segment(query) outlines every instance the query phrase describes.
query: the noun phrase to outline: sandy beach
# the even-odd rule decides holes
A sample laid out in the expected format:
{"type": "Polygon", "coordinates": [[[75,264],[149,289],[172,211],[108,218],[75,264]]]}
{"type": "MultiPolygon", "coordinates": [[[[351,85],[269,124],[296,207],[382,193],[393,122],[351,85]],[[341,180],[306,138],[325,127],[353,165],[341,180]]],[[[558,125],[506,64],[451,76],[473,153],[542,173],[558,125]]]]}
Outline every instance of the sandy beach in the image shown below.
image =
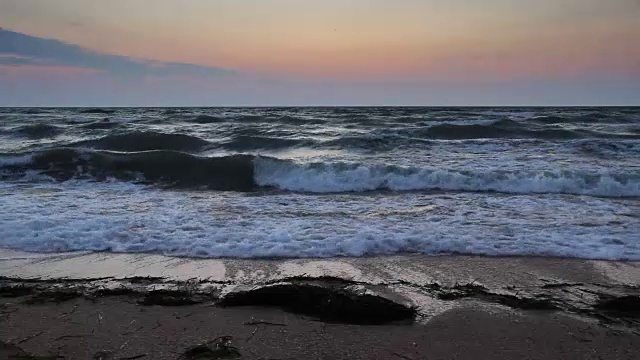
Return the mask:
{"type": "Polygon", "coordinates": [[[547,258],[496,258],[457,256],[429,257],[413,255],[361,258],[288,260],[186,259],[150,255],[87,253],[49,255],[4,251],[0,254],[1,354],[4,358],[20,358],[26,354],[68,359],[170,359],[210,358],[287,359],[635,359],[640,349],[639,312],[640,264],[632,262],[613,262],[547,258]]]}

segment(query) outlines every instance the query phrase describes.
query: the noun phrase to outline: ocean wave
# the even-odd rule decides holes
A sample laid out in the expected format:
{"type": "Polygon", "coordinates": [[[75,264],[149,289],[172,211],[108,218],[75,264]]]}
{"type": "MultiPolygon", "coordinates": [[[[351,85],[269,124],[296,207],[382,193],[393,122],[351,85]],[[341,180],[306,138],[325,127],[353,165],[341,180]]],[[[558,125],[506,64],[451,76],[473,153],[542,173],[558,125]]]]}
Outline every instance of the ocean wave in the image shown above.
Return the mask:
{"type": "Polygon", "coordinates": [[[90,108],[92,109],[84,109],[79,111],[79,113],[88,114],[112,114],[116,112],[116,110],[112,109],[94,108],[90,108]]]}
{"type": "Polygon", "coordinates": [[[35,139],[39,139],[43,138],[52,137],[62,133],[62,128],[54,125],[42,123],[36,123],[23,126],[17,129],[16,132],[20,134],[29,138],[35,139]]]}
{"type": "Polygon", "coordinates": [[[520,110],[513,109],[515,110],[509,111],[490,110],[477,112],[478,115],[487,116],[507,117],[512,118],[530,119],[536,116],[536,112],[532,111],[520,110]]]}
{"type": "Polygon", "coordinates": [[[226,121],[229,119],[225,117],[224,117],[205,115],[199,115],[197,116],[189,119],[186,121],[193,123],[199,124],[203,124],[216,123],[226,121]]]}
{"type": "Polygon", "coordinates": [[[190,113],[192,111],[188,109],[178,108],[168,108],[162,111],[162,114],[167,115],[173,115],[186,113],[190,113]]]}
{"type": "Polygon", "coordinates": [[[118,122],[111,121],[107,118],[104,119],[85,124],[79,126],[85,129],[99,130],[106,129],[112,129],[121,126],[121,124],[122,123],[118,122]]]}
{"type": "Polygon", "coordinates": [[[521,122],[503,119],[494,122],[490,124],[453,124],[447,123],[432,126],[424,130],[420,130],[415,133],[419,136],[431,139],[450,140],[476,139],[483,138],[508,138],[512,139],[527,138],[545,140],[568,140],[588,138],[602,138],[635,139],[640,138],[638,135],[631,133],[624,134],[620,133],[610,133],[598,131],[565,129],[558,125],[537,126],[530,122],[521,122]]]}
{"type": "Polygon", "coordinates": [[[142,132],[133,132],[106,136],[98,139],[80,141],[73,144],[72,146],[93,148],[116,151],[126,151],[130,152],[156,150],[193,151],[200,151],[205,147],[211,145],[208,141],[194,136],[179,134],[171,134],[148,131],[142,132]]]}
{"type": "Polygon", "coordinates": [[[309,142],[304,140],[283,138],[281,137],[274,137],[255,135],[252,136],[246,135],[233,136],[229,141],[220,143],[219,146],[227,150],[238,151],[263,150],[273,150],[291,148],[301,146],[303,146],[309,142]]]}
{"type": "Polygon", "coordinates": [[[575,122],[594,123],[622,122],[625,122],[626,116],[620,116],[612,112],[590,111],[586,112],[579,113],[574,116],[568,117],[575,122]]]}
{"type": "Polygon", "coordinates": [[[318,193],[358,192],[378,190],[406,191],[433,190],[514,193],[518,194],[539,193],[558,193],[612,197],[640,197],[640,173],[593,173],[573,171],[553,171],[539,172],[529,171],[469,170],[446,169],[435,167],[404,167],[389,165],[377,165],[354,163],[310,163],[302,164],[291,161],[259,157],[256,160],[255,180],[258,185],[275,187],[283,190],[318,193]]]}
{"type": "Polygon", "coordinates": [[[595,172],[571,170],[530,171],[524,170],[472,169],[450,169],[432,166],[424,167],[408,167],[380,164],[333,162],[318,162],[302,163],[265,156],[243,155],[233,155],[218,157],[203,157],[175,151],[161,150],[125,153],[64,148],[59,148],[40,152],[0,157],[0,180],[15,180],[34,172],[59,181],[74,179],[87,179],[93,181],[102,181],[113,179],[173,187],[204,188],[213,190],[252,191],[261,188],[274,188],[284,191],[318,193],[364,192],[380,190],[395,191],[422,191],[489,192],[518,194],[555,193],[609,197],[640,197],[640,172],[630,170],[626,172],[595,172]]]}
{"type": "Polygon", "coordinates": [[[207,124],[223,122],[231,121],[240,122],[260,122],[266,119],[262,116],[252,115],[234,114],[231,113],[227,114],[205,115],[198,115],[194,117],[187,118],[185,121],[198,124],[207,124]]]}
{"type": "Polygon", "coordinates": [[[442,124],[433,126],[424,131],[424,135],[429,138],[444,139],[462,139],[483,138],[506,137],[510,136],[514,131],[497,126],[491,125],[469,124],[471,125],[446,124],[442,124]]]}
{"type": "Polygon", "coordinates": [[[318,144],[321,147],[336,149],[341,149],[356,148],[379,151],[390,150],[405,145],[413,146],[416,144],[410,142],[406,136],[390,133],[384,135],[374,134],[355,136],[343,136],[334,139],[323,141],[318,144]]]}
{"type": "Polygon", "coordinates": [[[53,112],[57,111],[56,110],[49,108],[18,108],[13,110],[20,114],[30,115],[45,114],[53,112]]]}
{"type": "Polygon", "coordinates": [[[635,141],[624,141],[619,140],[615,141],[609,140],[598,140],[590,139],[588,140],[581,140],[573,144],[576,150],[581,153],[601,158],[614,156],[621,157],[626,157],[630,155],[637,156],[640,154],[640,144],[635,141]]]}
{"type": "Polygon", "coordinates": [[[422,132],[426,138],[453,140],[483,138],[527,138],[550,139],[573,139],[582,137],[584,135],[575,131],[558,128],[531,129],[525,124],[510,120],[500,120],[490,124],[445,124],[435,125],[422,132]]]}
{"type": "Polygon", "coordinates": [[[538,123],[547,124],[552,124],[567,123],[571,122],[572,119],[570,117],[553,115],[544,115],[540,116],[536,116],[532,118],[531,117],[531,121],[540,122],[538,123]]]}
{"type": "Polygon", "coordinates": [[[327,119],[312,117],[298,116],[294,116],[284,115],[286,116],[274,117],[268,120],[272,122],[293,125],[307,125],[322,124],[327,122],[327,119]]]}
{"type": "Polygon", "coordinates": [[[59,181],[74,179],[86,179],[92,181],[102,181],[113,179],[174,187],[203,188],[215,190],[250,191],[255,189],[253,155],[235,155],[219,157],[200,157],[176,151],[161,150],[127,153],[118,153],[103,151],[82,150],[69,148],[59,148],[35,153],[0,157],[0,179],[16,179],[35,172],[43,176],[59,181]]]}

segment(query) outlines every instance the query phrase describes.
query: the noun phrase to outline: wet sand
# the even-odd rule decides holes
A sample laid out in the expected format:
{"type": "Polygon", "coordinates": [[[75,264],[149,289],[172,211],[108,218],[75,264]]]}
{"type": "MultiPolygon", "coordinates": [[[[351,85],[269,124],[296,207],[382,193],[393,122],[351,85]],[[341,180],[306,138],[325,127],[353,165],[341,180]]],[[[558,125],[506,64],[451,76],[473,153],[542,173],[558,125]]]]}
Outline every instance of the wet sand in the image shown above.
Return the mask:
{"type": "Polygon", "coordinates": [[[19,354],[56,355],[66,359],[179,359],[190,347],[226,336],[244,359],[637,359],[640,352],[640,263],[540,258],[493,258],[458,256],[432,257],[409,255],[369,258],[318,260],[201,260],[168,258],[154,255],[94,254],[37,255],[2,250],[0,258],[0,359],[19,354]],[[413,310],[413,321],[386,319],[375,314],[390,313],[391,305],[413,310]],[[292,305],[291,299],[305,304],[304,309],[292,305]],[[380,325],[362,324],[379,317],[380,325]],[[368,313],[365,308],[383,309],[368,313]]]}

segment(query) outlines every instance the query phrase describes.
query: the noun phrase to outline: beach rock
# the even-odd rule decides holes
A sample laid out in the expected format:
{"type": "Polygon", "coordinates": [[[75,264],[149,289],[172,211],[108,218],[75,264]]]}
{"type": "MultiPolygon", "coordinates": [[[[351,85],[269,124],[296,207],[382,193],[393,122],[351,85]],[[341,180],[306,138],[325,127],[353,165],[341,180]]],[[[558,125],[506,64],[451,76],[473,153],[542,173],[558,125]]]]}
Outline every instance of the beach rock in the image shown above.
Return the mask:
{"type": "Polygon", "coordinates": [[[601,299],[595,306],[597,309],[619,313],[624,313],[625,315],[636,316],[640,316],[640,296],[634,295],[625,295],[627,296],[613,297],[614,298],[601,299]]]}
{"type": "Polygon", "coordinates": [[[412,321],[417,313],[414,308],[394,302],[384,297],[370,294],[358,294],[343,288],[334,288],[305,284],[277,284],[247,291],[231,293],[226,296],[220,301],[219,305],[224,307],[241,306],[258,306],[277,307],[289,312],[312,316],[321,321],[339,323],[377,325],[400,321],[412,321]]]}

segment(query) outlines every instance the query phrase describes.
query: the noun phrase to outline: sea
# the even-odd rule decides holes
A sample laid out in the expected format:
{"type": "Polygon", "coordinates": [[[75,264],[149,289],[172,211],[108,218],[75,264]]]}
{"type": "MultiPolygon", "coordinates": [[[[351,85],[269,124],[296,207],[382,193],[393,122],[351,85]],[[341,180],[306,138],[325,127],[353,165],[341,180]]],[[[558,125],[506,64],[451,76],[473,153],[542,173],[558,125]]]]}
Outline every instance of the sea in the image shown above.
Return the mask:
{"type": "Polygon", "coordinates": [[[265,107],[257,108],[0,108],[0,248],[45,253],[84,251],[163,254],[169,256],[212,258],[293,258],[366,257],[400,253],[418,253],[432,256],[454,254],[490,256],[542,256],[616,260],[640,260],[640,108],[404,107],[265,107]]]}

